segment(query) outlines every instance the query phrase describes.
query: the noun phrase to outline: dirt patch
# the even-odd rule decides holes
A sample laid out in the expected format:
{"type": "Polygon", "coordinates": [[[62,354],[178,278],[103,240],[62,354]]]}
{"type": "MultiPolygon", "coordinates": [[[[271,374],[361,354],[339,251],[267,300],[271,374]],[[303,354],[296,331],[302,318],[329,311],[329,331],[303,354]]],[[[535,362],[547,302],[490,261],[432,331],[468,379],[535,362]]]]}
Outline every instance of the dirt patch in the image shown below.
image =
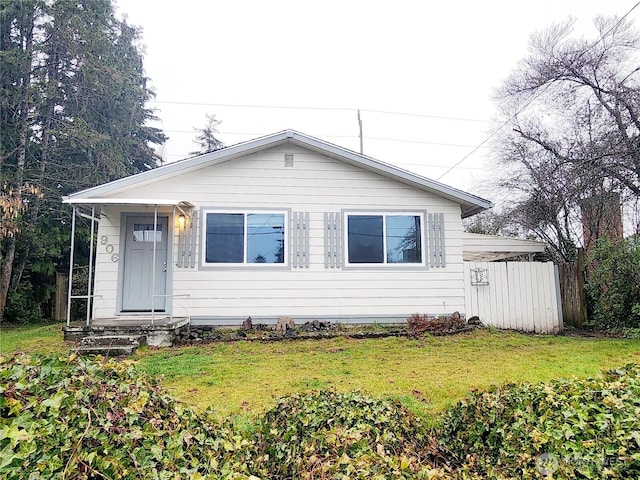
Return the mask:
{"type": "Polygon", "coordinates": [[[573,330],[565,330],[564,335],[567,336],[589,338],[627,338],[623,332],[601,331],[590,330],[584,329],[579,329],[573,330]]]}

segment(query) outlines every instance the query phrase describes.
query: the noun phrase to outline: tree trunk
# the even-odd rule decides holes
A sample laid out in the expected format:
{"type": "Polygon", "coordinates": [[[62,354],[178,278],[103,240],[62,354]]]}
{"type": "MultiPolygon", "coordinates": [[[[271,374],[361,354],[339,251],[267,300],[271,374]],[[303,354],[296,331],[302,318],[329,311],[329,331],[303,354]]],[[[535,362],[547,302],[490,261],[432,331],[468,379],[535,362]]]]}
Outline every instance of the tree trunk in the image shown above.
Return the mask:
{"type": "MultiPolygon", "coordinates": [[[[9,286],[9,292],[15,292],[19,285],[22,278],[22,275],[26,267],[28,258],[29,258],[29,253],[31,249],[31,241],[27,240],[28,244],[27,247],[22,249],[22,255],[16,260],[14,255],[12,271],[9,286]]],[[[13,238],[17,238],[15,244],[18,244],[17,235],[13,238]]]]}
{"type": "MultiPolygon", "coordinates": [[[[24,68],[21,78],[20,99],[21,97],[17,156],[16,163],[16,171],[14,181],[15,188],[14,193],[19,200],[22,196],[22,190],[24,179],[24,173],[26,158],[27,143],[29,138],[29,126],[28,121],[30,105],[30,91],[32,75],[33,33],[33,17],[25,38],[25,55],[24,68]]],[[[12,276],[17,242],[17,236],[15,233],[8,241],[8,246],[4,255],[2,269],[0,275],[0,320],[4,319],[4,314],[12,276]]]]}
{"type": "MultiPolygon", "coordinates": [[[[39,162],[40,168],[38,177],[34,179],[35,184],[42,188],[46,174],[46,168],[50,159],[51,128],[52,120],[55,114],[54,107],[52,103],[48,108],[48,113],[43,122],[41,150],[39,162]]],[[[25,241],[22,249],[22,253],[13,268],[9,285],[9,291],[14,291],[18,288],[29,259],[29,255],[33,247],[33,239],[32,234],[25,236],[25,241]]],[[[29,225],[33,226],[37,225],[43,200],[40,194],[33,197],[28,218],[29,225]]],[[[48,78],[56,80],[59,76],[57,70],[54,68],[48,68],[48,78]]],[[[53,60],[49,64],[55,65],[57,61],[57,57],[52,56],[53,60]]]]}
{"type": "Polygon", "coordinates": [[[4,320],[4,315],[9,288],[11,278],[13,263],[15,255],[16,243],[17,240],[15,235],[9,239],[9,245],[5,254],[0,279],[0,321],[4,320]]]}

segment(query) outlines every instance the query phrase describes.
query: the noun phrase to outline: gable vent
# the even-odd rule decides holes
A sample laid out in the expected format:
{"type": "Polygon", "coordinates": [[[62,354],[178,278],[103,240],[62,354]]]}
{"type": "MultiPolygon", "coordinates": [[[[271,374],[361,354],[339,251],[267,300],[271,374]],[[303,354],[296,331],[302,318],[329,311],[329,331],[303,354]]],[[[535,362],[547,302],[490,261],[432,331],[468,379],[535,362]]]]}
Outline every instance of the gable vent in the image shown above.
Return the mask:
{"type": "Polygon", "coordinates": [[[284,157],[284,166],[287,167],[293,167],[294,163],[294,155],[292,154],[285,154],[284,157]]]}

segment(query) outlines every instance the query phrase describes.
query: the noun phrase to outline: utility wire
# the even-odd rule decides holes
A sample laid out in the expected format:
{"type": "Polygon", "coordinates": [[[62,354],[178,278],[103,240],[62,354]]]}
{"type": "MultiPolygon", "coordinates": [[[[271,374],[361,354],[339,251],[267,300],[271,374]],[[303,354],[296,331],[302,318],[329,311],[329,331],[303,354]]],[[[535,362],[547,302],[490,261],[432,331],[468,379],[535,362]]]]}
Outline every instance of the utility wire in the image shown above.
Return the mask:
{"type": "MultiPolygon", "coordinates": [[[[366,135],[363,138],[367,140],[405,143],[422,144],[429,145],[464,148],[474,147],[477,145],[467,144],[460,144],[441,142],[437,142],[396,138],[378,137],[371,137],[366,135]]],[[[257,137],[265,135],[265,133],[237,132],[227,132],[221,131],[217,134],[224,135],[229,135],[242,136],[257,137]]],[[[356,135],[343,135],[323,134],[319,134],[316,136],[323,138],[360,138],[356,135]]],[[[174,133],[193,134],[195,131],[187,130],[172,130],[162,130],[168,133],[174,133]]]]}
{"type": "Polygon", "coordinates": [[[382,114],[393,115],[407,116],[423,118],[429,118],[443,120],[460,121],[473,122],[486,123],[490,123],[490,121],[486,120],[470,118],[458,117],[442,116],[401,112],[379,110],[365,109],[361,109],[361,111],[365,112],[382,114]]]}
{"type": "Polygon", "coordinates": [[[174,105],[205,106],[232,108],[267,109],[315,110],[324,111],[335,111],[355,113],[359,110],[363,112],[390,115],[408,116],[422,118],[428,118],[440,120],[489,123],[489,120],[459,117],[444,116],[403,112],[390,111],[370,109],[361,109],[342,107],[297,106],[275,105],[239,104],[210,103],[202,102],[172,101],[150,100],[149,103],[174,105]]]}
{"type": "Polygon", "coordinates": [[[468,158],[482,147],[488,142],[496,135],[518,115],[534,101],[534,100],[545,92],[539,92],[536,96],[532,97],[523,107],[506,121],[497,128],[486,138],[482,142],[476,146],[460,160],[453,165],[449,168],[442,174],[435,179],[438,181],[442,179],[442,178],[455,169],[461,164],[468,158]]]}
{"type": "Polygon", "coordinates": [[[348,108],[326,107],[296,106],[270,105],[240,104],[233,104],[213,103],[197,102],[175,101],[170,101],[150,100],[149,103],[179,105],[202,106],[229,107],[234,108],[245,108],[268,109],[282,109],[305,110],[316,110],[337,111],[354,112],[358,109],[348,108]]]}

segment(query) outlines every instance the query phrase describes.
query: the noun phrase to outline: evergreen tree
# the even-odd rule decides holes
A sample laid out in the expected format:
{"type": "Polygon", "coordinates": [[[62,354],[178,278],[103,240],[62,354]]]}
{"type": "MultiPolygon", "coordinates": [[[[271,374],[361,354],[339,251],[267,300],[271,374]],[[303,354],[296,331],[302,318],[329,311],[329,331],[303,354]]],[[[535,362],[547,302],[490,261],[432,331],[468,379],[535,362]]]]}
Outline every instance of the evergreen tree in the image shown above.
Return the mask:
{"type": "Polygon", "coordinates": [[[223,123],[219,120],[217,120],[215,115],[206,114],[207,121],[204,128],[200,129],[195,129],[198,133],[194,142],[198,144],[200,148],[196,151],[190,153],[193,155],[198,155],[208,153],[225,147],[223,142],[216,138],[216,134],[218,134],[217,126],[223,123]]]}
{"type": "Polygon", "coordinates": [[[145,125],[154,115],[145,105],[154,94],[147,86],[139,47],[140,31],[115,17],[111,0],[0,0],[0,85],[3,103],[0,115],[0,173],[2,180],[0,199],[3,221],[0,249],[0,319],[2,319],[8,297],[29,295],[36,306],[52,294],[53,273],[64,265],[68,240],[68,211],[61,206],[60,197],[72,192],[155,167],[158,159],[151,146],[165,141],[164,134],[158,129],[145,125]],[[13,215],[10,229],[5,229],[4,217],[13,215]]]}

